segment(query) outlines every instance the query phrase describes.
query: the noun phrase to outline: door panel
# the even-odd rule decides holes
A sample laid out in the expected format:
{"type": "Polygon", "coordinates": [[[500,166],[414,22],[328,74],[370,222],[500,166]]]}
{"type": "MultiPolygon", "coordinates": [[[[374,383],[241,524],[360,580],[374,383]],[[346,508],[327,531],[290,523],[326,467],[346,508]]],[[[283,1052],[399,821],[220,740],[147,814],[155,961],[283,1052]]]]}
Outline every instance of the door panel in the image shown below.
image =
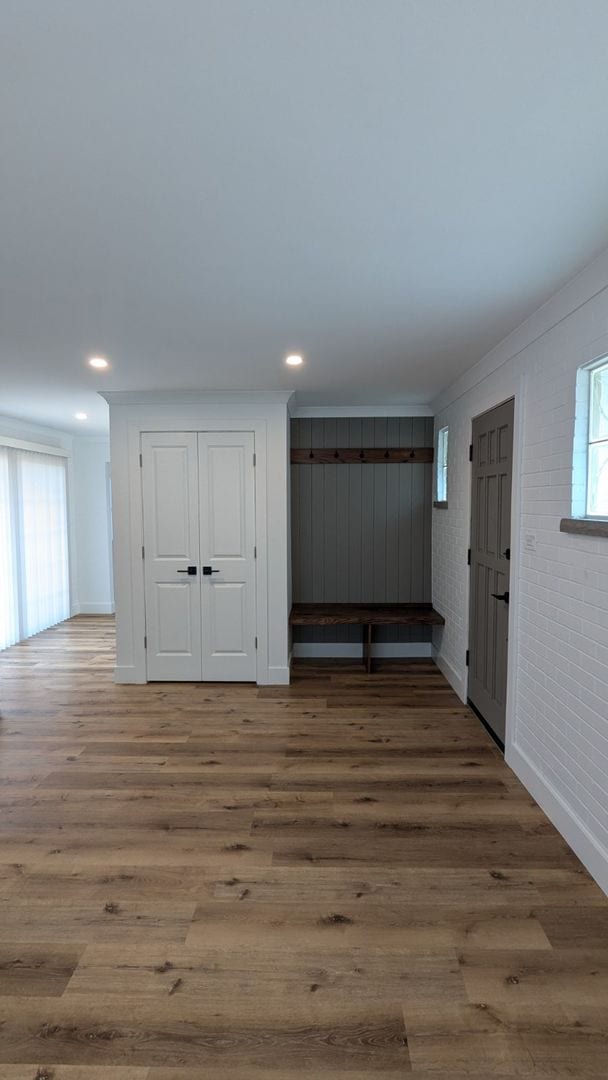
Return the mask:
{"type": "Polygon", "coordinates": [[[254,479],[254,435],[248,432],[199,433],[199,473],[201,561],[215,572],[202,576],[203,634],[203,679],[208,680],[250,681],[256,679],[255,522],[254,479]]]}
{"type": "Polygon", "coordinates": [[[244,630],[246,619],[246,588],[242,582],[211,582],[208,602],[209,606],[208,616],[211,623],[210,634],[215,654],[242,654],[246,649],[244,630]]]}
{"type": "Polygon", "coordinates": [[[209,515],[208,520],[208,554],[214,558],[246,558],[246,535],[247,513],[245,490],[247,479],[245,467],[245,447],[232,445],[222,446],[213,445],[208,440],[200,446],[207,459],[206,472],[208,484],[209,515]]]}
{"type": "Polygon", "coordinates": [[[146,604],[147,676],[149,680],[200,680],[202,675],[201,628],[201,592],[199,568],[198,477],[197,437],[194,432],[143,434],[141,443],[144,534],[144,569],[146,604]],[[183,573],[189,565],[197,567],[195,576],[183,573]]]}
{"type": "Polygon", "coordinates": [[[473,423],[473,453],[472,476],[470,606],[469,645],[469,699],[503,744],[505,736],[505,721],[508,645],[508,602],[495,598],[509,592],[510,573],[512,460],[514,404],[511,400],[475,419],[473,423]]]}
{"type": "Polygon", "coordinates": [[[155,582],[155,613],[158,629],[158,649],[161,654],[168,655],[173,653],[182,654],[192,654],[191,586],[185,582],[181,583],[155,582]]]}

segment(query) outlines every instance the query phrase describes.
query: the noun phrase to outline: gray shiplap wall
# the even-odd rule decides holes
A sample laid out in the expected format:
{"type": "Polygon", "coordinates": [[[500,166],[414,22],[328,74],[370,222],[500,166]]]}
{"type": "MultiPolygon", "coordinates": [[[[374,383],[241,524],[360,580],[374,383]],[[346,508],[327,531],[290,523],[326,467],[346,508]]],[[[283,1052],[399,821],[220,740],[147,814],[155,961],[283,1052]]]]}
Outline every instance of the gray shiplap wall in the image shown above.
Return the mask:
{"type": "MultiPolygon", "coordinates": [[[[299,465],[291,465],[293,601],[307,602],[431,602],[431,524],[433,464],[357,464],[299,465]]],[[[303,419],[291,420],[292,447],[404,447],[433,445],[433,418],[373,418],[303,419]]],[[[361,631],[359,627],[317,628],[294,628],[294,641],[361,641],[361,631]]],[[[379,627],[376,634],[377,641],[430,641],[430,632],[421,628],[379,627]]]]}

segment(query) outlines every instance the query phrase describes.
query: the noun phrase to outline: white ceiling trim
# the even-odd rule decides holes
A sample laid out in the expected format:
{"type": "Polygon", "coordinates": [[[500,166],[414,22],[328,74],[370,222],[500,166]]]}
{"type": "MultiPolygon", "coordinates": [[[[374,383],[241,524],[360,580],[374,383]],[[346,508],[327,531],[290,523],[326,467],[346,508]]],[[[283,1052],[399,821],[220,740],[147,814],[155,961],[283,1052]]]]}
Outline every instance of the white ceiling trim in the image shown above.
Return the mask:
{"type": "Polygon", "coordinates": [[[340,418],[363,417],[367,418],[380,417],[432,417],[433,413],[430,405],[355,405],[301,406],[297,405],[290,410],[292,418],[340,418]]]}
{"type": "Polygon", "coordinates": [[[98,391],[99,395],[110,405],[145,405],[158,404],[189,405],[212,404],[243,405],[266,405],[277,404],[288,405],[294,391],[249,391],[173,390],[143,391],[98,391]]]}

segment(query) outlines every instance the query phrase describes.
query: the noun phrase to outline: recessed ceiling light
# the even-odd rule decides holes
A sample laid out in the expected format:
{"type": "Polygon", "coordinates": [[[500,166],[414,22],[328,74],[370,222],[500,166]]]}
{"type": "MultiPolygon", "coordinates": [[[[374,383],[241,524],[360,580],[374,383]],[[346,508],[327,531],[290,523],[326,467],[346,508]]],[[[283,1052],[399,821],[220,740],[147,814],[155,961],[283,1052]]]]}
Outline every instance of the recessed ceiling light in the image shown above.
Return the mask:
{"type": "Polygon", "coordinates": [[[80,421],[84,421],[88,419],[88,415],[84,412],[76,412],[74,415],[77,420],[80,421]]]}
{"type": "Polygon", "coordinates": [[[108,360],[103,357],[99,357],[91,357],[88,361],[89,366],[98,369],[106,369],[109,365],[108,360]]]}
{"type": "Polygon", "coordinates": [[[289,354],[285,359],[285,363],[290,366],[300,366],[303,362],[303,357],[298,354],[289,354]]]}

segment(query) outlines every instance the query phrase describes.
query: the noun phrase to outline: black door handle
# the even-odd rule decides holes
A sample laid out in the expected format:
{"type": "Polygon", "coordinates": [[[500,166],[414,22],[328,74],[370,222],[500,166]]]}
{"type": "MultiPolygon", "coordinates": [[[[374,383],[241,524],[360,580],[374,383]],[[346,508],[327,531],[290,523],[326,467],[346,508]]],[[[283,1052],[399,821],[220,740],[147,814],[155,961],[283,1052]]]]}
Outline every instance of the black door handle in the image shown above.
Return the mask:
{"type": "Polygon", "coordinates": [[[506,590],[504,594],[497,594],[493,593],[491,594],[493,598],[504,601],[507,604],[509,604],[509,592],[506,590]]]}
{"type": "Polygon", "coordinates": [[[194,564],[185,569],[177,570],[178,573],[186,573],[191,576],[197,575],[197,568],[194,564]]]}
{"type": "Polygon", "coordinates": [[[212,569],[212,567],[210,566],[203,566],[202,569],[203,575],[207,576],[212,574],[214,573],[218,573],[221,571],[217,569],[212,569]]]}

